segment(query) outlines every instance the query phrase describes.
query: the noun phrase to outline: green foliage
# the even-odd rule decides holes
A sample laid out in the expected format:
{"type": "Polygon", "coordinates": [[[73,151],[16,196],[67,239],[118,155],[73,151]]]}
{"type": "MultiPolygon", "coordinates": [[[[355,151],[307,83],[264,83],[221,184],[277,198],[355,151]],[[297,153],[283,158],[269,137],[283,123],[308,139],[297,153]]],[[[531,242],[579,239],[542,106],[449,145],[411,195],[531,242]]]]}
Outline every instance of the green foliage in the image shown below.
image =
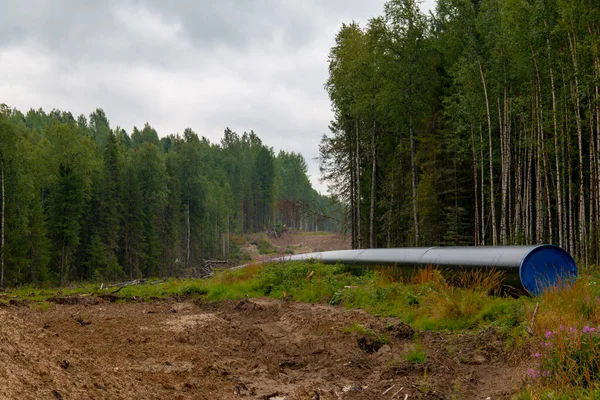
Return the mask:
{"type": "Polygon", "coordinates": [[[198,296],[205,295],[209,293],[209,290],[206,288],[196,284],[189,284],[191,285],[184,286],[181,290],[182,295],[189,296],[198,296]]]}
{"type": "Polygon", "coordinates": [[[380,275],[365,271],[359,274],[351,273],[343,266],[327,266],[316,263],[296,262],[267,264],[258,272],[256,290],[263,295],[280,298],[289,296],[294,299],[310,302],[324,302],[334,305],[338,304],[351,308],[362,308],[376,315],[400,317],[421,330],[462,330],[484,325],[492,325],[508,332],[512,327],[519,326],[525,321],[523,301],[489,295],[486,291],[480,292],[470,289],[445,285],[434,290],[429,282],[415,284],[389,281],[380,275]],[[456,300],[462,297],[465,299],[458,310],[462,310],[457,315],[456,300]],[[409,300],[417,298],[418,302],[409,300]]]}
{"type": "MultiPolygon", "coordinates": [[[[141,130],[134,128],[131,137],[121,128],[112,129],[105,111],[97,109],[87,118],[82,115],[76,119],[69,113],[54,109],[48,115],[42,110],[29,110],[25,115],[5,105],[0,105],[0,162],[5,190],[5,233],[3,286],[50,282],[59,284],[79,280],[109,282],[135,278],[178,275],[200,265],[207,259],[243,259],[239,244],[231,243],[234,234],[260,232],[277,225],[281,234],[286,227],[279,220],[278,202],[293,198],[298,187],[305,199],[319,204],[313,211],[321,213],[327,198],[318,195],[310,186],[304,160],[300,154],[282,152],[278,158],[253,131],[240,136],[227,129],[221,145],[212,144],[187,128],[182,135],[171,135],[159,140],[157,131],[147,123],[141,130]],[[290,179],[282,183],[281,175],[290,179]]],[[[298,211],[302,229],[333,229],[333,224],[324,224],[322,216],[316,217],[304,208],[298,211]]],[[[272,253],[274,249],[261,242],[261,253],[272,253]]]]}
{"type": "Polygon", "coordinates": [[[354,323],[353,325],[349,327],[345,327],[343,330],[344,333],[357,333],[363,335],[371,334],[374,332],[370,329],[366,328],[362,325],[357,323],[354,323]]]}
{"type": "Polygon", "coordinates": [[[435,13],[427,16],[420,12],[416,0],[389,0],[379,16],[374,16],[364,27],[354,23],[341,25],[329,54],[329,75],[325,84],[335,115],[329,134],[323,137],[320,147],[321,171],[332,192],[345,203],[342,223],[351,231],[353,247],[392,247],[422,245],[450,245],[555,243],[575,254],[584,263],[599,263],[600,218],[595,201],[600,195],[596,177],[600,162],[597,156],[598,138],[597,122],[600,117],[598,83],[600,59],[600,8],[597,2],[464,0],[438,0],[435,13]]]}
{"type": "Polygon", "coordinates": [[[335,294],[341,291],[345,293],[348,289],[344,288],[361,280],[346,272],[342,266],[327,266],[317,263],[294,262],[268,265],[260,272],[258,279],[264,294],[274,297],[282,297],[289,296],[300,301],[315,302],[329,302],[336,297],[345,304],[345,294],[335,294]]]}
{"type": "Polygon", "coordinates": [[[103,151],[107,145],[109,141],[112,134],[109,122],[105,113],[102,109],[96,109],[91,115],[90,113],[89,124],[85,128],[89,129],[89,132],[100,150],[103,151]]]}
{"type": "Polygon", "coordinates": [[[261,238],[256,244],[258,248],[259,254],[263,255],[275,253],[277,251],[276,250],[271,243],[266,240],[262,239],[261,238]]]}
{"type": "Polygon", "coordinates": [[[425,364],[427,358],[426,353],[423,348],[418,338],[415,338],[414,342],[406,354],[404,354],[404,359],[410,363],[419,364],[425,364]]]}
{"type": "Polygon", "coordinates": [[[391,342],[390,338],[386,334],[377,332],[372,329],[364,327],[365,326],[355,323],[352,326],[344,328],[343,331],[345,333],[355,333],[362,337],[358,341],[359,345],[364,351],[371,352],[378,349],[382,346],[391,342]]]}
{"type": "Polygon", "coordinates": [[[32,304],[31,309],[35,311],[41,312],[45,312],[49,311],[50,307],[50,303],[46,302],[47,301],[43,301],[41,302],[32,304]]]}

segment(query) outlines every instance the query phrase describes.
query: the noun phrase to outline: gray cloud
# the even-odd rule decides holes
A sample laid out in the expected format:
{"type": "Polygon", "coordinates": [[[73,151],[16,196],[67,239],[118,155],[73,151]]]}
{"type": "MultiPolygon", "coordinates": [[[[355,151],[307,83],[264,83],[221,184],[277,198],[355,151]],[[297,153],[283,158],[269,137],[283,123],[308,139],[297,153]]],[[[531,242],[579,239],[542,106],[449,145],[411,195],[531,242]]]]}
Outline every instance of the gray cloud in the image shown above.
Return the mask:
{"type": "Polygon", "coordinates": [[[232,0],[210,1],[181,0],[169,2],[158,0],[137,1],[16,0],[3,3],[0,24],[0,101],[25,111],[34,108],[70,110],[74,114],[88,114],[97,107],[105,109],[113,127],[118,125],[129,131],[148,122],[162,135],[179,132],[188,127],[217,143],[227,126],[239,132],[254,130],[266,144],[278,150],[299,151],[306,157],[314,186],[323,191],[325,187],[318,183],[318,167],[312,158],[316,157],[320,138],[332,117],[329,101],[323,87],[327,74],[327,55],[342,22],[358,21],[364,24],[371,17],[382,13],[384,0],[369,1],[359,0],[232,0]]]}

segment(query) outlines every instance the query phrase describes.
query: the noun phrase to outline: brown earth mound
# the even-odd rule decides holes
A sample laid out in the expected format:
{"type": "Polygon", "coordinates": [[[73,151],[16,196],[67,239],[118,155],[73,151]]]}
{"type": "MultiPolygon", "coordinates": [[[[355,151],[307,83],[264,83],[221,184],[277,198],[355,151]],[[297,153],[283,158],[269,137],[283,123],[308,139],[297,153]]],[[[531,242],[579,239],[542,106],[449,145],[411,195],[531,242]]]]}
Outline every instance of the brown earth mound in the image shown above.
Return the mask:
{"type": "Polygon", "coordinates": [[[345,250],[351,248],[350,236],[347,235],[331,234],[326,235],[314,234],[284,233],[277,238],[270,238],[271,243],[276,246],[289,248],[296,254],[335,250],[345,250]]]}
{"type": "Polygon", "coordinates": [[[331,234],[322,234],[289,232],[285,232],[277,237],[254,236],[251,241],[244,244],[241,249],[252,261],[263,261],[289,254],[302,254],[314,252],[351,249],[351,243],[349,235],[331,234]],[[258,246],[252,243],[260,240],[266,241],[271,247],[272,252],[268,254],[260,254],[258,246]]]}
{"type": "Polygon", "coordinates": [[[206,304],[183,301],[119,304],[98,299],[79,303],[71,301],[51,303],[48,311],[34,311],[27,307],[11,306],[0,310],[0,380],[0,398],[29,399],[287,399],[507,399],[521,385],[522,367],[510,351],[506,351],[506,342],[492,329],[476,334],[417,333],[426,358],[424,364],[410,363],[403,357],[414,345],[414,331],[410,326],[397,320],[376,318],[358,310],[265,299],[206,304]]]}

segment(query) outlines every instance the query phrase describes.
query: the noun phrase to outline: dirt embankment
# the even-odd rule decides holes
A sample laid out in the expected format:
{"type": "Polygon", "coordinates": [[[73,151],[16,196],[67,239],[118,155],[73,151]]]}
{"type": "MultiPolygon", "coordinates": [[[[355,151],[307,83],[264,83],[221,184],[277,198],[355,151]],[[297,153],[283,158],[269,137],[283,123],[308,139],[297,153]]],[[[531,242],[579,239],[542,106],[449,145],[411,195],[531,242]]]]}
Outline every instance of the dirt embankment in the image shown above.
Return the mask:
{"type": "Polygon", "coordinates": [[[284,255],[336,250],[345,250],[351,248],[351,241],[349,235],[329,234],[319,234],[286,232],[276,237],[271,237],[252,240],[242,246],[242,251],[248,255],[252,261],[260,261],[284,255]],[[268,246],[269,253],[265,254],[261,254],[257,245],[251,242],[265,241],[268,246]]]}
{"type": "Polygon", "coordinates": [[[48,311],[34,311],[26,307],[11,306],[0,310],[0,380],[0,398],[15,399],[280,399],[406,399],[459,399],[507,399],[521,384],[522,369],[516,356],[505,348],[506,342],[493,330],[467,335],[420,333],[419,340],[426,358],[423,364],[408,362],[404,357],[415,344],[411,327],[396,320],[375,318],[362,311],[268,299],[247,300],[214,304],[201,304],[188,301],[167,301],[151,303],[114,304],[97,299],[88,299],[79,304],[52,304],[48,311]],[[368,333],[355,328],[361,325],[368,333]]]}
{"type": "Polygon", "coordinates": [[[285,233],[277,238],[272,238],[271,241],[275,246],[294,248],[294,253],[297,254],[312,252],[328,251],[333,250],[345,250],[351,248],[350,236],[346,235],[339,235],[333,234],[329,235],[309,234],[301,234],[285,233]]]}

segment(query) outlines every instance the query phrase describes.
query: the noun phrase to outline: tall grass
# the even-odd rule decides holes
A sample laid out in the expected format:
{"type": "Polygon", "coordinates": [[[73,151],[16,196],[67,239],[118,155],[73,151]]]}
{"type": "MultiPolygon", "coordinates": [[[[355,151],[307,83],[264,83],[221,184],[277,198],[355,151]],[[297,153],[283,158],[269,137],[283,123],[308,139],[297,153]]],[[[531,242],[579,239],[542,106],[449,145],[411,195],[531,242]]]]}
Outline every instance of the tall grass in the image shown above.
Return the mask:
{"type": "MultiPolygon", "coordinates": [[[[584,272],[578,281],[561,289],[550,289],[537,298],[539,308],[532,325],[532,330],[536,335],[538,344],[531,357],[531,367],[528,371],[530,385],[527,391],[531,398],[587,398],[600,399],[600,290],[597,284],[599,276],[597,270],[592,269],[584,272]]],[[[533,313],[530,309],[528,318],[533,318],[533,313]]]]}
{"type": "Polygon", "coordinates": [[[427,305],[431,308],[433,314],[445,319],[457,321],[465,327],[475,326],[480,321],[481,317],[480,313],[491,300],[490,294],[498,294],[500,291],[503,274],[495,270],[486,271],[478,270],[460,270],[453,274],[450,282],[443,280],[437,280],[432,294],[428,299],[427,305]]]}
{"type": "MultiPolygon", "coordinates": [[[[110,294],[122,301],[177,297],[201,297],[209,301],[216,301],[263,296],[333,304],[351,308],[361,308],[375,315],[398,317],[422,330],[454,330],[494,324],[501,325],[514,319],[515,314],[511,306],[513,299],[498,297],[493,295],[498,285],[499,275],[464,271],[454,276],[456,283],[464,287],[452,285],[445,278],[443,272],[432,268],[419,269],[407,274],[391,267],[376,268],[357,272],[342,265],[325,265],[315,262],[290,262],[286,263],[253,264],[243,269],[218,272],[213,278],[205,280],[183,280],[173,279],[152,284],[126,287],[116,293],[114,288],[106,290],[95,285],[77,289],[70,289],[68,293],[110,294]]],[[[42,296],[38,290],[30,299],[44,301],[56,295],[56,291],[48,290],[42,296]]],[[[21,292],[22,297],[29,297],[25,292],[21,292]]]]}

